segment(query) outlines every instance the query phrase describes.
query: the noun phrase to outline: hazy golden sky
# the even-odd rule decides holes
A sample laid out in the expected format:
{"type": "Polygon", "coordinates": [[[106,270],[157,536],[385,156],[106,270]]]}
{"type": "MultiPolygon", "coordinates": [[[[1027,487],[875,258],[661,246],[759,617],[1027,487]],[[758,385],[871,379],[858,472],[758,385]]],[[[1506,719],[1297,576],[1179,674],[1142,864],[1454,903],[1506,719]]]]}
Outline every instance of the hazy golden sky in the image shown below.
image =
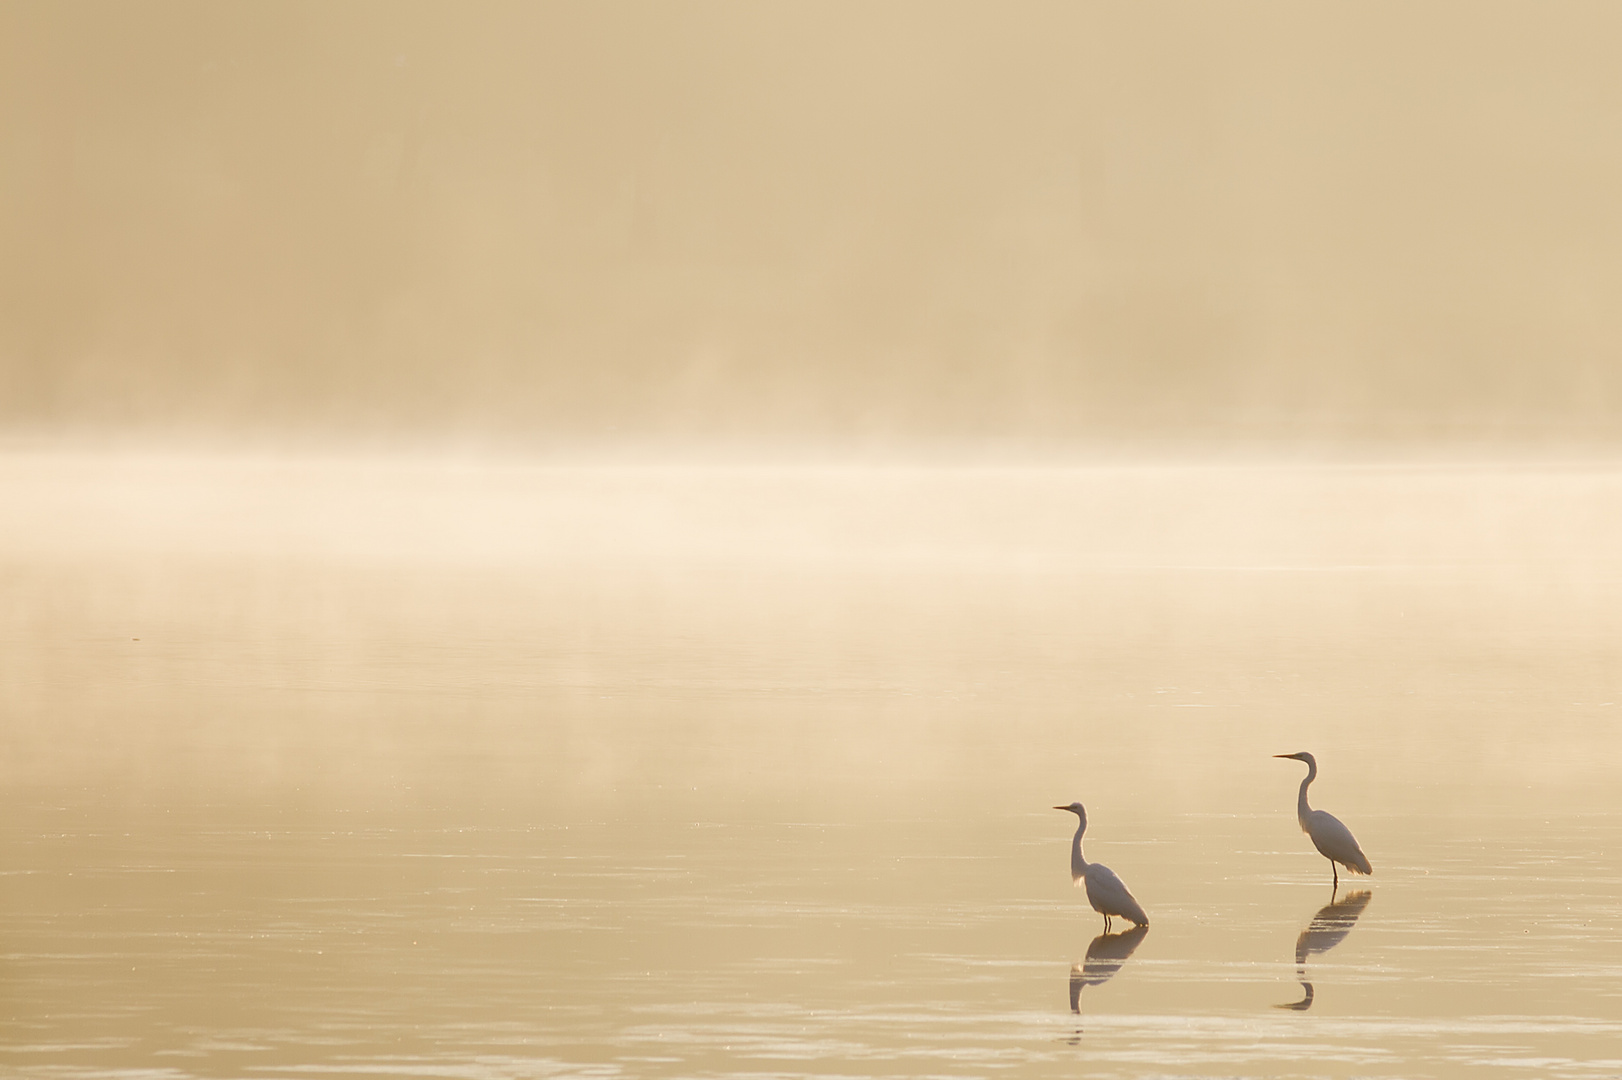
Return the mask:
{"type": "Polygon", "coordinates": [[[938,439],[1089,445],[1139,441],[1601,441],[1622,439],[1622,10],[1610,3],[564,3],[5,3],[0,11],[0,419],[5,430],[196,430],[489,438],[546,445],[624,439],[880,442],[938,439]]]}

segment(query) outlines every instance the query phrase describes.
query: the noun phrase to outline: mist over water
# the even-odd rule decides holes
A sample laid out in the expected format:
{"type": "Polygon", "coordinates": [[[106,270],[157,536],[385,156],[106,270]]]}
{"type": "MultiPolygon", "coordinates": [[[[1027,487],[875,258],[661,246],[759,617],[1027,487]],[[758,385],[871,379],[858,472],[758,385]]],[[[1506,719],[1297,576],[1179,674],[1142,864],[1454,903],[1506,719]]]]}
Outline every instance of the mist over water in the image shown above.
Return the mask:
{"type": "Polygon", "coordinates": [[[1257,749],[1343,742],[1381,760],[1365,785],[1446,789],[1467,801],[1487,781],[1533,785],[1540,799],[1568,800],[1609,788],[1613,759],[1590,754],[1614,707],[1622,476],[1612,469],[1287,467],[1028,469],[571,468],[390,462],[34,457],[7,462],[8,504],[33,526],[6,543],[12,710],[39,718],[11,729],[13,779],[242,785],[408,801],[407,788],[450,799],[504,796],[525,801],[688,799],[708,785],[760,799],[821,792],[913,799],[947,781],[1014,798],[1036,781],[1113,785],[1179,806],[1254,797],[1234,767],[1278,776],[1266,755],[1213,770],[1241,730],[1257,749]],[[1540,719],[1520,736],[1496,730],[1529,709],[1540,719]],[[451,770],[439,743],[487,763],[451,770]],[[1098,763],[1138,761],[1128,778],[1098,763]],[[1555,679],[1516,679],[1526,664],[1555,679]]]}
{"type": "Polygon", "coordinates": [[[39,1078],[807,1076],[1615,1076],[1622,1072],[1622,794],[1622,366],[1617,365],[1617,12],[1605,5],[1026,4],[157,4],[0,7],[0,619],[0,1074],[39,1078]],[[1069,876],[1070,801],[1087,805],[1086,855],[1118,872],[1151,916],[1148,930],[1108,934],[1069,876]],[[1301,749],[1320,763],[1311,801],[1349,825],[1376,872],[1339,883],[1294,821],[1301,749]]]}

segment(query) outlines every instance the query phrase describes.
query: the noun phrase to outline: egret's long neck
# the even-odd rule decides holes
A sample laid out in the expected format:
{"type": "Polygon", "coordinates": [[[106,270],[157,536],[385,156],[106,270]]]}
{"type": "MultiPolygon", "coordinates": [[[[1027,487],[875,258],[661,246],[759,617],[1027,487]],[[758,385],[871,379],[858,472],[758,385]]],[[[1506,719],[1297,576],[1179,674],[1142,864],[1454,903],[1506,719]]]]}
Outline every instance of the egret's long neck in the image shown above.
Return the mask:
{"type": "Polygon", "coordinates": [[[1081,879],[1085,874],[1088,864],[1084,857],[1082,849],[1082,838],[1087,825],[1085,816],[1081,816],[1078,828],[1073,839],[1071,858],[1073,879],[1081,879]]]}
{"type": "Polygon", "coordinates": [[[1313,761],[1309,766],[1309,772],[1300,785],[1298,800],[1298,821],[1304,824],[1311,811],[1308,801],[1307,791],[1309,786],[1314,780],[1316,776],[1316,765],[1313,761]]]}

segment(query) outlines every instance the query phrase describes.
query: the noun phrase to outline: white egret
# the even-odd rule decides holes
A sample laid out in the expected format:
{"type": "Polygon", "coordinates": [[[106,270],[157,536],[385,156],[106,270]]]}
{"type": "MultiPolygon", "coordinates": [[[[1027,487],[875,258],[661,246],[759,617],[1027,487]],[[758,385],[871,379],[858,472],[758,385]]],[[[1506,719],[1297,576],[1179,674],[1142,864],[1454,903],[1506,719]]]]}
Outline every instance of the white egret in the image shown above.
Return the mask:
{"type": "Polygon", "coordinates": [[[1314,810],[1308,805],[1307,790],[1318,774],[1314,756],[1306,751],[1292,754],[1273,755],[1277,758],[1293,759],[1305,762],[1310,770],[1301,784],[1298,799],[1298,821],[1301,828],[1310,838],[1319,852],[1331,861],[1334,887],[1338,889],[1338,864],[1346,866],[1349,871],[1362,874],[1372,874],[1372,866],[1348,828],[1339,820],[1325,811],[1314,810]]]}
{"type": "Polygon", "coordinates": [[[1090,905],[1105,917],[1105,931],[1109,931],[1111,916],[1119,916],[1127,919],[1139,926],[1147,926],[1149,921],[1142,907],[1115,873],[1101,864],[1087,862],[1082,853],[1082,838],[1087,826],[1086,814],[1082,803],[1075,802],[1066,806],[1053,807],[1075,813],[1080,821],[1073,840],[1071,859],[1073,884],[1084,885],[1090,905]]]}

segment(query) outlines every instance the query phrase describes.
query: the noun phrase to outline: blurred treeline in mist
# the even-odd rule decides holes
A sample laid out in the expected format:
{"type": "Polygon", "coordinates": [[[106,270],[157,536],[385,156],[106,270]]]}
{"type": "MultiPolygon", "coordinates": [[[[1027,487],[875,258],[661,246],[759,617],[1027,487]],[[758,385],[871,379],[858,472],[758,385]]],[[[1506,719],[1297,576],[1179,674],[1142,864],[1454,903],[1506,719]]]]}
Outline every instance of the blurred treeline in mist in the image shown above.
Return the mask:
{"type": "Polygon", "coordinates": [[[1622,10],[1608,4],[1380,3],[405,3],[5,2],[0,21],[0,431],[177,431],[478,437],[537,444],[650,439],[1010,441],[1040,447],[1118,443],[1609,445],[1622,436],[1622,203],[1622,10]]]}

